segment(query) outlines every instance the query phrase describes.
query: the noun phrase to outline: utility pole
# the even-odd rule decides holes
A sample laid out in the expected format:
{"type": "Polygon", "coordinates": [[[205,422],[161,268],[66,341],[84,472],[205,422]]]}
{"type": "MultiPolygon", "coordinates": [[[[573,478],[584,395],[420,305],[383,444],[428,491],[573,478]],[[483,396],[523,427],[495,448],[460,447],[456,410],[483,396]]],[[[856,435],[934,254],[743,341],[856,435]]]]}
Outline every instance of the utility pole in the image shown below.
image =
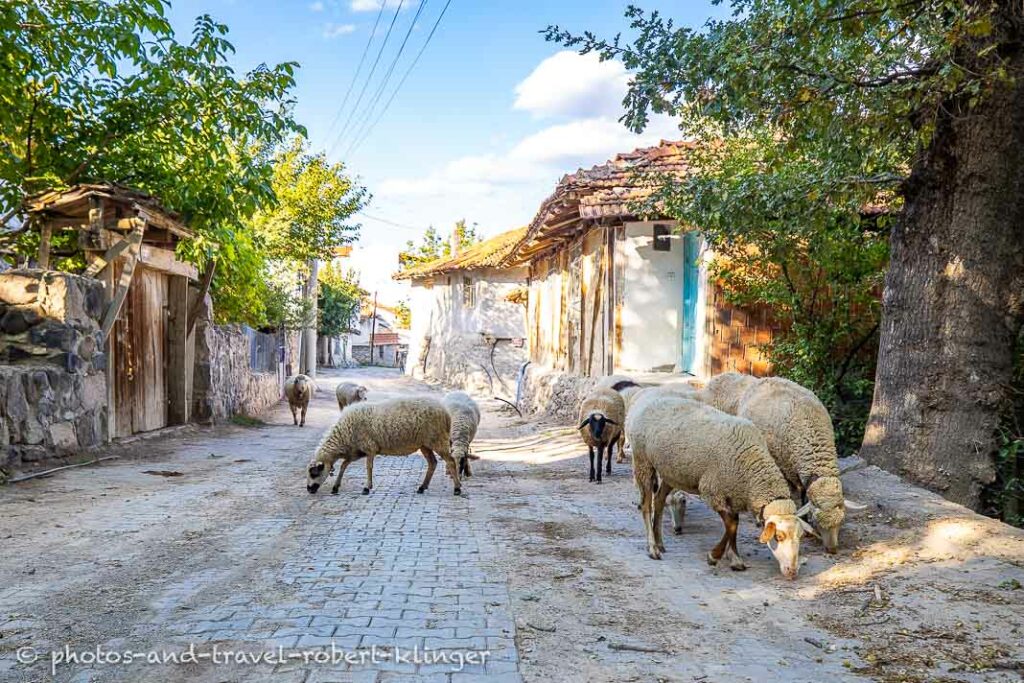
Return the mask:
{"type": "Polygon", "coordinates": [[[370,365],[374,365],[374,343],[376,322],[377,304],[377,293],[375,290],[374,295],[374,300],[371,321],[370,344],[370,365]]]}
{"type": "Polygon", "coordinates": [[[315,258],[310,261],[310,272],[304,293],[304,297],[309,304],[307,320],[303,328],[300,351],[300,372],[312,378],[316,378],[317,362],[317,304],[318,272],[319,261],[315,258]]]}

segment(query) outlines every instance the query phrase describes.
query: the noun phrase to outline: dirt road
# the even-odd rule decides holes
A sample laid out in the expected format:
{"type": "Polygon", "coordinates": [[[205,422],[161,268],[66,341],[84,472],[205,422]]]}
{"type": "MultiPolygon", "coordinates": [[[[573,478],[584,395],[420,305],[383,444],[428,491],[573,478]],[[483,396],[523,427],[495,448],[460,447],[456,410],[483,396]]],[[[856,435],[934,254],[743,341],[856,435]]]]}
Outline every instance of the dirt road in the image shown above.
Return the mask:
{"type": "Polygon", "coordinates": [[[750,568],[742,574],[706,566],[703,555],[721,533],[717,516],[692,503],[683,536],[667,534],[665,560],[647,559],[628,464],[618,465],[601,486],[587,483],[584,449],[564,426],[522,420],[493,401],[480,400],[486,415],[475,451],[484,457],[457,499],[440,470],[427,494],[414,494],[424,466],[420,457],[378,459],[373,494],[361,497],[362,467],[352,467],[339,496],[306,494],[302,470],[322,433],[338,415],[332,388],[342,376],[365,382],[377,395],[431,390],[387,370],[359,370],[323,377],[304,429],[294,427],[283,404],[266,417],[266,425],[202,429],[120,448],[118,460],[0,489],[0,681],[451,681],[855,681],[1019,681],[1024,667],[1024,534],[907,486],[871,467],[845,474],[848,496],[871,506],[851,516],[838,557],[826,557],[815,544],[804,546],[808,561],[796,583],[782,580],[747,519],[741,523],[741,546],[750,568]]]}

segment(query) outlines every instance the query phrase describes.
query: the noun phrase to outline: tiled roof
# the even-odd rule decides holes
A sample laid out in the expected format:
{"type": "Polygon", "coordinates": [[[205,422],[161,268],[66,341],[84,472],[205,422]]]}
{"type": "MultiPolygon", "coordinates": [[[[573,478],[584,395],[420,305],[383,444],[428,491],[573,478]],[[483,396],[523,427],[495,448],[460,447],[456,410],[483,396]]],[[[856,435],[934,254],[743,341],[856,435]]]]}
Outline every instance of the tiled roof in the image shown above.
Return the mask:
{"type": "Polygon", "coordinates": [[[438,259],[395,273],[392,278],[399,280],[433,276],[460,269],[469,269],[499,266],[526,234],[527,227],[507,231],[469,247],[456,257],[438,259]]]}
{"type": "Polygon", "coordinates": [[[619,154],[608,162],[564,176],[557,185],[554,192],[542,204],[522,239],[506,256],[504,263],[526,260],[553,237],[573,233],[581,220],[608,217],[626,217],[635,215],[634,204],[647,198],[661,186],[665,176],[684,177],[689,171],[688,155],[696,148],[696,143],[684,141],[662,141],[659,145],[619,154]]]}
{"type": "Polygon", "coordinates": [[[159,217],[162,228],[169,229],[181,237],[194,237],[194,233],[181,222],[181,217],[176,213],[164,207],[157,198],[138,190],[114,183],[81,183],[63,190],[47,190],[24,199],[23,206],[27,212],[57,217],[88,217],[90,197],[101,197],[111,201],[159,217]]]}
{"type": "MultiPolygon", "coordinates": [[[[373,335],[373,342],[374,346],[378,346],[393,345],[402,343],[400,340],[399,334],[395,332],[378,332],[373,335]]],[[[367,336],[366,343],[354,344],[354,346],[369,346],[369,337],[367,336]]]]}

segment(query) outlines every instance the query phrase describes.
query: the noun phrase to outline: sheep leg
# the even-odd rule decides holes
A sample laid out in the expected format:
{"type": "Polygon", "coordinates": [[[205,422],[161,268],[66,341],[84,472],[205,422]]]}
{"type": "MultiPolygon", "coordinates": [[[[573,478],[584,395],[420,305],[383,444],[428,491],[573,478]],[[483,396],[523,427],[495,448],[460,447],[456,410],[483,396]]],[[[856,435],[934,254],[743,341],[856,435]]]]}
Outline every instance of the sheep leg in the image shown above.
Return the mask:
{"type": "Polygon", "coordinates": [[[662,527],[662,521],[666,498],[671,493],[672,488],[666,484],[661,484],[654,495],[654,512],[652,522],[656,542],[660,551],[664,552],[665,548],[663,540],[662,527]]]}
{"type": "Polygon", "coordinates": [[[374,454],[367,454],[366,459],[366,484],[363,489],[362,494],[367,496],[373,488],[373,479],[372,475],[373,471],[373,466],[374,454]]]}
{"type": "Polygon", "coordinates": [[[618,440],[618,448],[616,462],[620,464],[626,461],[625,457],[624,448],[624,436],[620,436],[618,440]]]}
{"type": "Polygon", "coordinates": [[[351,461],[347,459],[344,459],[341,464],[334,484],[331,490],[331,493],[337,495],[339,491],[341,481],[344,473],[351,461]]]}
{"type": "Polygon", "coordinates": [[[602,483],[602,465],[605,448],[605,444],[601,443],[597,447],[597,465],[596,470],[597,476],[597,480],[596,480],[598,484],[602,483]]]}
{"type": "Polygon", "coordinates": [[[298,425],[298,420],[296,406],[295,406],[291,404],[289,406],[292,414],[293,416],[293,425],[298,425]]]}
{"type": "Polygon", "coordinates": [[[725,511],[718,511],[724,525],[724,532],[720,541],[707,556],[707,560],[710,565],[715,566],[725,553],[729,545],[730,539],[735,535],[738,524],[738,516],[733,513],[725,511]]]}
{"type": "Polygon", "coordinates": [[[591,482],[595,481],[594,460],[595,452],[594,454],[594,449],[592,446],[588,446],[590,465],[589,477],[589,481],[591,482]]]}
{"type": "Polygon", "coordinates": [[[747,567],[738,552],[737,545],[737,536],[739,515],[734,513],[731,516],[733,523],[728,546],[726,553],[726,557],[730,563],[730,568],[734,571],[745,571],[747,567]]]}
{"type": "Polygon", "coordinates": [[[454,484],[453,494],[457,496],[461,494],[461,483],[459,473],[459,467],[450,453],[440,452],[437,454],[446,462],[446,468],[453,480],[454,484]]]}
{"type": "Polygon", "coordinates": [[[612,452],[615,444],[614,440],[608,447],[606,455],[607,457],[606,474],[611,474],[612,459],[612,452]]]}
{"type": "Polygon", "coordinates": [[[307,405],[303,405],[301,408],[301,419],[299,425],[304,427],[305,419],[308,407],[308,403],[307,405]]]}
{"type": "Polygon", "coordinates": [[[420,451],[424,457],[427,463],[427,470],[425,474],[424,479],[421,485],[417,490],[417,494],[422,494],[428,488],[435,469],[436,469],[437,459],[433,451],[421,446],[420,451]]]}
{"type": "Polygon", "coordinates": [[[654,483],[656,475],[651,467],[638,464],[636,465],[635,480],[640,490],[641,498],[640,507],[647,536],[649,556],[653,559],[661,559],[661,551],[654,536],[652,522],[654,503],[654,483]]]}

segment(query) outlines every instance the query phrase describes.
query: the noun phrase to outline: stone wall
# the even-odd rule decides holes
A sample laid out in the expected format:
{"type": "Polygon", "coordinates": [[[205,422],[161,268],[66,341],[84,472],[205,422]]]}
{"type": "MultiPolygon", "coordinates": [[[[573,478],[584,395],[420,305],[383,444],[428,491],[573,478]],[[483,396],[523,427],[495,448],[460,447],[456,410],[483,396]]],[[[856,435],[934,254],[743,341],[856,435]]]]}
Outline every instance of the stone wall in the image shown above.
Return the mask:
{"type": "Polygon", "coordinates": [[[106,356],[99,349],[98,335],[104,306],[103,285],[95,279],[51,271],[29,270],[10,270],[0,274],[0,448],[0,468],[9,472],[48,458],[67,456],[107,441],[106,356]]]}
{"type": "Polygon", "coordinates": [[[284,367],[275,372],[254,372],[250,366],[251,333],[245,327],[236,324],[222,325],[213,324],[210,313],[209,297],[196,325],[196,341],[192,404],[192,420],[200,422],[219,422],[238,414],[253,416],[261,414],[280,400],[283,393],[284,367]]]}
{"type": "Polygon", "coordinates": [[[523,379],[519,406],[524,415],[539,413],[567,421],[573,421],[578,417],[580,405],[585,395],[599,378],[574,375],[531,364],[527,369],[523,379]]]}

